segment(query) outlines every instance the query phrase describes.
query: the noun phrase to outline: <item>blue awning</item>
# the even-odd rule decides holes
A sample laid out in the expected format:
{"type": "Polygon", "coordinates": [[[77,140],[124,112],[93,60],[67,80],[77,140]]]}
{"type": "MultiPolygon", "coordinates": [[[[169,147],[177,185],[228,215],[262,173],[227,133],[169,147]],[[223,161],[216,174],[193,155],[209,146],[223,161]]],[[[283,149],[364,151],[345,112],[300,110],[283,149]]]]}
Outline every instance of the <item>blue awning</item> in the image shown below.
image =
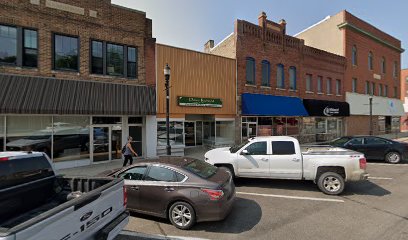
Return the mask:
{"type": "Polygon", "coordinates": [[[267,116],[309,116],[300,98],[295,97],[275,96],[271,95],[255,94],[245,93],[241,95],[242,101],[242,115],[267,116]]]}

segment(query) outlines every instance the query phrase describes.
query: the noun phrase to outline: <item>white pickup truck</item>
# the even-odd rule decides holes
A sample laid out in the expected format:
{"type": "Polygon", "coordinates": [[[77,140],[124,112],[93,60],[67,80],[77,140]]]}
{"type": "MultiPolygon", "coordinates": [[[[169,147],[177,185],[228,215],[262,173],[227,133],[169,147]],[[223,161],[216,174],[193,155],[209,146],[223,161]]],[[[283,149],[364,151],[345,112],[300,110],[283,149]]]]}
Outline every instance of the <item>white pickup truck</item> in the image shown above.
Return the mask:
{"type": "Polygon", "coordinates": [[[292,137],[280,136],[271,136],[269,137],[256,137],[242,143],[242,144],[228,148],[219,148],[208,151],[205,155],[205,161],[218,167],[223,167],[229,170],[233,176],[238,177],[279,179],[313,180],[318,186],[321,191],[330,195],[337,195],[343,192],[346,181],[356,181],[365,180],[369,177],[366,171],[366,160],[363,154],[345,149],[327,146],[305,146],[301,148],[297,139],[292,137]]]}
{"type": "Polygon", "coordinates": [[[0,157],[0,240],[67,240],[112,239],[117,236],[124,226],[128,223],[129,215],[126,209],[127,197],[123,179],[119,179],[95,177],[65,177],[56,175],[51,163],[46,154],[33,152],[1,152],[0,157]]]}

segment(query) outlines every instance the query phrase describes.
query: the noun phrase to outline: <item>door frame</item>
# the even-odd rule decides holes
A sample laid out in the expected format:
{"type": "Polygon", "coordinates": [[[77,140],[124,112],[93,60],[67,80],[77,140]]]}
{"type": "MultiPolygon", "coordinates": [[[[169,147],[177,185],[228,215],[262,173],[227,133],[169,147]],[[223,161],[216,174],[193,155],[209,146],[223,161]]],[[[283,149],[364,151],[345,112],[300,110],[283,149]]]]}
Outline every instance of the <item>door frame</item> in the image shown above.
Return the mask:
{"type": "Polygon", "coordinates": [[[96,125],[91,125],[90,138],[90,156],[91,164],[104,163],[106,163],[112,161],[112,155],[111,157],[112,148],[112,144],[111,140],[112,136],[112,125],[117,125],[115,124],[94,124],[96,125]],[[94,161],[94,128],[104,128],[107,127],[108,129],[108,153],[109,159],[104,161],[94,161]]]}

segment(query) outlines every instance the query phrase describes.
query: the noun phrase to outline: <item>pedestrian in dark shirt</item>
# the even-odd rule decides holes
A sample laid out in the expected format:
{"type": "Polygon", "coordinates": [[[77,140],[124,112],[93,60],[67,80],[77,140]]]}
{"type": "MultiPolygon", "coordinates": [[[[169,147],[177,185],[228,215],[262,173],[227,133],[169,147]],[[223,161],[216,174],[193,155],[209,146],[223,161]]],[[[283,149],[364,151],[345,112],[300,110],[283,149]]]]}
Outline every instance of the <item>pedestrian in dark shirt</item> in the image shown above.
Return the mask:
{"type": "Polygon", "coordinates": [[[126,166],[129,160],[131,166],[133,162],[132,154],[136,156],[137,158],[138,154],[133,150],[131,143],[133,139],[130,135],[128,138],[127,144],[126,144],[123,149],[126,151],[122,152],[123,156],[124,154],[124,161],[123,166],[126,166]]]}

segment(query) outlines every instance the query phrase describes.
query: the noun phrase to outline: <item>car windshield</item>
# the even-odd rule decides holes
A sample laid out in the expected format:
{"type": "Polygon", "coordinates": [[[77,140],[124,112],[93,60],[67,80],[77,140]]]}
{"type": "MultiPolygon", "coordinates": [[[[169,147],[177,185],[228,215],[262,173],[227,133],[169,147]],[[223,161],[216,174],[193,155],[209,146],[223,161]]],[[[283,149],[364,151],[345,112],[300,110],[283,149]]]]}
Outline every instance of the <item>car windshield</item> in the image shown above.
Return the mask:
{"type": "Polygon", "coordinates": [[[339,138],[334,140],[330,142],[330,145],[337,146],[342,146],[351,139],[349,138],[342,137],[344,138],[339,138]]]}
{"type": "Polygon", "coordinates": [[[195,159],[182,167],[184,169],[205,179],[207,179],[214,175],[216,173],[217,169],[217,167],[200,160],[195,159]]]}
{"type": "Polygon", "coordinates": [[[244,146],[248,143],[249,143],[249,141],[245,141],[240,144],[236,145],[233,146],[229,149],[231,153],[235,153],[244,146]]]}

